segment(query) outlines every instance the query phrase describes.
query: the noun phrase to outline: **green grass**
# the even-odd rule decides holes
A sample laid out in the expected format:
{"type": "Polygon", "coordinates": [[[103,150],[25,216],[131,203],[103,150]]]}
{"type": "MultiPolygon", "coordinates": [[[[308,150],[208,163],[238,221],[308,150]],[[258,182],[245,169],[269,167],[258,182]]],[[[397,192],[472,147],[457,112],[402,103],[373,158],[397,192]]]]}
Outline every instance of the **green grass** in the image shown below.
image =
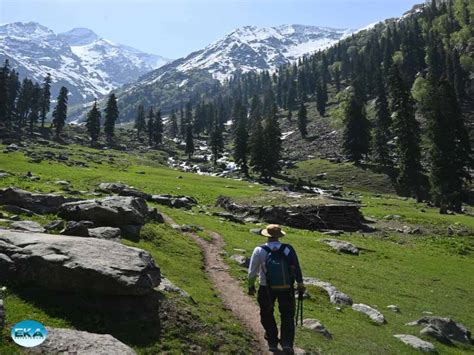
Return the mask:
{"type": "MultiPolygon", "coordinates": [[[[353,298],[356,303],[365,303],[376,307],[386,315],[387,324],[380,326],[373,325],[366,317],[345,307],[340,313],[323,292],[310,287],[311,299],[305,302],[305,318],[318,318],[335,337],[331,342],[305,329],[297,330],[297,345],[305,349],[333,354],[377,354],[384,353],[397,354],[416,353],[392,336],[398,333],[418,334],[419,328],[406,327],[404,323],[420,318],[425,310],[441,316],[449,316],[463,323],[470,329],[474,329],[474,315],[470,310],[474,304],[474,218],[468,215],[439,215],[436,209],[394,195],[384,176],[347,164],[334,164],[320,160],[301,162],[291,175],[307,178],[323,172],[327,173],[325,184],[344,184],[345,191],[354,190],[362,205],[363,214],[378,220],[375,224],[379,231],[371,234],[347,233],[340,237],[362,248],[360,257],[338,254],[318,240],[323,236],[319,233],[287,228],[288,234],[285,240],[293,245],[298,252],[305,276],[314,277],[330,282],[353,298]],[[424,235],[403,235],[390,230],[404,225],[419,226],[424,235]],[[472,234],[465,236],[448,236],[447,230],[450,225],[472,234]],[[401,314],[392,313],[385,307],[390,304],[395,304],[401,308],[401,314]],[[383,216],[396,213],[401,219],[388,221],[383,216]]],[[[220,233],[226,241],[226,252],[230,255],[238,253],[233,249],[246,249],[245,255],[250,256],[254,248],[264,242],[263,238],[249,233],[249,229],[262,227],[258,225],[243,225],[222,221],[203,212],[212,211],[217,196],[226,195],[238,200],[268,202],[272,195],[264,191],[262,186],[245,182],[187,174],[162,167],[150,157],[110,151],[99,153],[113,155],[115,162],[98,164],[87,160],[89,168],[71,167],[55,162],[30,163],[21,153],[0,154],[1,169],[14,173],[13,177],[0,179],[0,186],[14,186],[46,192],[61,190],[55,180],[71,180],[72,188],[85,191],[83,196],[89,196],[99,182],[122,181],[149,193],[166,193],[192,195],[204,206],[188,211],[159,207],[181,224],[194,224],[220,233]],[[18,177],[28,171],[41,177],[41,181],[34,182],[18,177]]],[[[181,327],[170,327],[161,339],[143,345],[132,339],[134,334],[124,334],[117,330],[117,334],[143,354],[163,351],[182,352],[187,350],[183,336],[190,337],[191,341],[210,351],[233,352],[243,344],[249,345],[249,336],[222,305],[203,269],[201,252],[192,241],[168,227],[159,225],[146,225],[139,242],[124,241],[126,244],[147,250],[153,255],[165,276],[192,296],[192,300],[178,301],[184,309],[189,310],[191,319],[197,320],[205,326],[197,333],[184,335],[181,327]]],[[[13,353],[17,348],[9,341],[8,329],[14,322],[27,318],[33,318],[51,326],[99,328],[94,319],[87,319],[82,323],[63,312],[53,312],[35,299],[41,296],[11,289],[5,299],[7,310],[7,326],[3,332],[4,340],[0,348],[0,353],[13,353]]],[[[88,154],[99,154],[98,151],[76,146],[65,147],[73,159],[82,159],[88,154]]],[[[432,340],[439,352],[449,354],[472,353],[472,348],[448,347],[432,340]]],[[[232,275],[244,283],[246,271],[229,260],[232,275]]],[[[51,220],[55,216],[48,216],[37,219],[41,224],[51,220]]],[[[205,239],[206,231],[200,234],[205,239]]]]}

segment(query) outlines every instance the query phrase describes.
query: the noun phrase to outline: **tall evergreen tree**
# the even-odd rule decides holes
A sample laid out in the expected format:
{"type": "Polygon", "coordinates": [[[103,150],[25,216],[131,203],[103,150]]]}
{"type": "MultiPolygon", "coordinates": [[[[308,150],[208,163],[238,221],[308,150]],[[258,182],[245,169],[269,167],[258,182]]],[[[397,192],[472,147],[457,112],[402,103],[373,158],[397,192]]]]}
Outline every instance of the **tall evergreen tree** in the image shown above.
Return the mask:
{"type": "Polygon", "coordinates": [[[141,138],[141,133],[145,131],[147,127],[146,128],[146,123],[144,106],[141,103],[138,107],[138,110],[137,115],[135,121],[134,127],[137,131],[137,139],[140,140],[141,138]]]}
{"type": "Polygon", "coordinates": [[[9,114],[8,109],[8,103],[9,99],[8,94],[8,82],[10,70],[9,63],[8,59],[6,59],[2,68],[0,68],[0,122],[7,123],[7,119],[9,114]]]}
{"type": "Polygon", "coordinates": [[[248,175],[247,155],[248,151],[248,133],[247,114],[246,110],[241,101],[237,101],[234,106],[233,115],[236,127],[235,131],[234,146],[234,159],[236,163],[240,168],[245,175],[248,175]]]}
{"type": "Polygon", "coordinates": [[[33,133],[34,125],[38,122],[40,111],[41,97],[42,95],[41,88],[38,84],[34,84],[33,90],[30,99],[30,111],[28,115],[29,127],[30,133],[33,133]]]}
{"type": "Polygon", "coordinates": [[[48,73],[44,80],[42,88],[42,95],[40,103],[40,108],[41,113],[40,115],[41,121],[41,125],[42,129],[44,127],[44,123],[47,115],[50,110],[50,103],[51,95],[50,91],[52,79],[51,80],[51,75],[48,73]]]}
{"type": "Polygon", "coordinates": [[[161,110],[158,110],[155,115],[154,127],[153,132],[154,132],[153,136],[153,140],[156,146],[157,145],[162,145],[163,143],[163,131],[164,131],[163,127],[163,123],[161,114],[161,110]]]}
{"type": "Polygon", "coordinates": [[[321,79],[322,80],[318,80],[316,90],[316,103],[318,111],[322,117],[323,116],[324,116],[326,111],[326,107],[328,98],[327,91],[327,86],[325,82],[321,79]]]}
{"type": "Polygon", "coordinates": [[[265,158],[265,167],[263,173],[263,177],[269,180],[273,177],[277,175],[281,168],[280,162],[282,149],[281,131],[276,113],[271,117],[267,118],[265,121],[265,125],[263,131],[265,150],[266,155],[265,158]]]}
{"type": "Polygon", "coordinates": [[[113,92],[109,97],[104,111],[105,113],[104,132],[106,136],[107,142],[111,143],[113,140],[115,132],[115,125],[117,120],[119,116],[119,112],[117,104],[117,100],[115,95],[113,92]]]}
{"type": "Polygon", "coordinates": [[[155,116],[154,111],[152,107],[150,107],[147,116],[148,119],[146,123],[148,139],[148,143],[150,147],[151,146],[155,145],[154,134],[155,136],[154,128],[155,130],[155,116]]]}
{"type": "Polygon", "coordinates": [[[303,101],[301,101],[300,106],[298,113],[298,128],[300,132],[303,139],[306,138],[308,132],[307,131],[307,110],[303,101]]]}
{"type": "Polygon", "coordinates": [[[53,118],[52,123],[56,133],[56,137],[58,140],[66,122],[67,115],[68,93],[68,89],[63,86],[60,90],[57,100],[56,108],[53,111],[52,116],[53,118]]]}
{"type": "Polygon", "coordinates": [[[91,139],[91,144],[92,144],[96,143],[99,137],[100,133],[100,125],[101,113],[97,106],[97,101],[96,99],[92,108],[87,115],[86,123],[86,127],[88,132],[91,139]]]}
{"type": "Polygon", "coordinates": [[[383,167],[389,167],[393,165],[390,155],[390,149],[388,144],[392,137],[391,134],[391,126],[392,122],[389,110],[386,93],[381,75],[379,73],[378,77],[377,90],[377,94],[375,102],[375,118],[373,138],[373,153],[375,162],[379,164],[383,167]]]}
{"type": "Polygon", "coordinates": [[[171,138],[175,138],[177,136],[178,132],[178,125],[176,113],[173,109],[170,116],[170,124],[169,133],[171,138]]]}
{"type": "Polygon", "coordinates": [[[415,117],[415,111],[413,99],[401,76],[398,66],[394,64],[391,69],[391,74],[389,79],[392,117],[393,123],[394,133],[397,137],[397,149],[399,164],[399,171],[398,182],[406,194],[411,194],[419,200],[421,200],[422,181],[421,180],[421,152],[419,143],[420,141],[420,127],[418,122],[415,117]]]}
{"type": "Polygon", "coordinates": [[[186,141],[185,152],[188,156],[188,159],[191,160],[191,158],[194,153],[195,149],[193,139],[193,134],[192,125],[190,124],[188,124],[186,130],[186,141]]]}
{"type": "Polygon", "coordinates": [[[343,134],[343,149],[345,154],[349,160],[358,164],[362,159],[364,155],[368,154],[370,145],[370,132],[369,121],[367,120],[364,103],[359,95],[357,95],[357,89],[352,87],[344,104],[344,125],[345,123],[343,134]]]}
{"type": "Polygon", "coordinates": [[[291,110],[288,110],[287,119],[291,124],[292,120],[293,114],[291,110]]]}
{"type": "Polygon", "coordinates": [[[251,134],[249,139],[250,153],[250,164],[254,171],[260,174],[261,178],[267,176],[266,171],[266,159],[267,151],[268,147],[266,147],[264,133],[261,120],[258,120],[252,129],[251,134]]]}
{"type": "Polygon", "coordinates": [[[222,128],[218,121],[217,117],[215,117],[213,124],[213,125],[210,136],[210,142],[209,142],[213,158],[213,163],[215,167],[217,164],[217,160],[222,157],[222,153],[224,150],[224,141],[222,133],[222,128]]]}

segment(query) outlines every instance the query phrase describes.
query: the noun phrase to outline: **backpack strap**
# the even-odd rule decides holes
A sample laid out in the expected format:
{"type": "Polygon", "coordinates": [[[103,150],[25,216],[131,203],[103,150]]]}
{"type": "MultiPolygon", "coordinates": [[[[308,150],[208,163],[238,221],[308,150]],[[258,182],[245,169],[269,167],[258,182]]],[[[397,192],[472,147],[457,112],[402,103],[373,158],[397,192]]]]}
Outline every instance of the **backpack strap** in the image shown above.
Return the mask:
{"type": "Polygon", "coordinates": [[[261,245],[260,248],[261,248],[267,252],[268,254],[272,252],[272,250],[266,245],[261,245]]]}

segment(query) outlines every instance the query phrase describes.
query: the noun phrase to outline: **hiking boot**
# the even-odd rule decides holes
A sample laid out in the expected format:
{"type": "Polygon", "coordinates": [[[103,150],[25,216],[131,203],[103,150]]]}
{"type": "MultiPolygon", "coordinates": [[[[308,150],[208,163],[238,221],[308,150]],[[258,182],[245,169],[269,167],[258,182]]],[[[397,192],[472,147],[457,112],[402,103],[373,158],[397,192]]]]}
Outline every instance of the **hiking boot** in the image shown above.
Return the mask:
{"type": "Polygon", "coordinates": [[[267,345],[269,346],[268,350],[273,353],[275,353],[279,352],[278,344],[277,343],[275,344],[271,344],[267,345]]]}
{"type": "Polygon", "coordinates": [[[283,353],[286,354],[294,354],[294,350],[293,347],[289,346],[283,346],[282,349],[283,349],[283,353]]]}

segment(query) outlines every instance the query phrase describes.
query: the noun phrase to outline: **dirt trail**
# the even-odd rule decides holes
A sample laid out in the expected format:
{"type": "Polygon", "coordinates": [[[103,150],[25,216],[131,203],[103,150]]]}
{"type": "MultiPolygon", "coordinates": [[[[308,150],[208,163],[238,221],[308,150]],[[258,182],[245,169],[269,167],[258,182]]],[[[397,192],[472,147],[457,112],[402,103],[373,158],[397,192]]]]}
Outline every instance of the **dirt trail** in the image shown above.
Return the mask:
{"type": "MultiPolygon", "coordinates": [[[[224,261],[221,255],[224,249],[225,243],[221,235],[215,232],[209,231],[212,241],[208,242],[197,235],[193,233],[185,233],[199,245],[203,252],[205,270],[211,279],[223,302],[226,308],[230,309],[243,325],[253,333],[256,339],[255,349],[255,353],[262,354],[272,354],[267,350],[268,346],[264,336],[264,330],[260,323],[259,308],[255,301],[249,296],[244,293],[240,284],[229,273],[229,267],[224,261]]],[[[176,224],[170,217],[164,216],[165,222],[171,224],[176,224]]],[[[304,350],[295,348],[295,353],[300,354],[304,354],[304,350]]]]}

